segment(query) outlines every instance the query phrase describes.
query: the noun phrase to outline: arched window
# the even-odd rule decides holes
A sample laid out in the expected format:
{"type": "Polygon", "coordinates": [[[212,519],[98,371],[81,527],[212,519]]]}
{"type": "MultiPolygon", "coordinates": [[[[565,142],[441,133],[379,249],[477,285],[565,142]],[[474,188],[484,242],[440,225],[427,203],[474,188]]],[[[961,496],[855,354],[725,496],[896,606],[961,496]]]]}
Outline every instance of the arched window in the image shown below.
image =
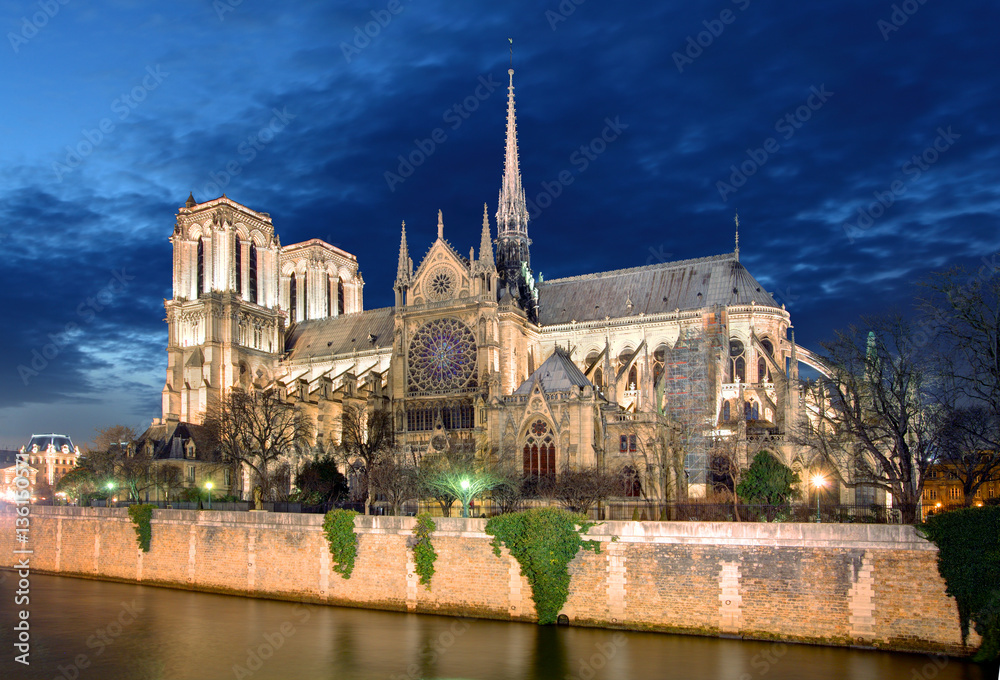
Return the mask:
{"type": "Polygon", "coordinates": [[[752,402],[751,409],[751,420],[759,420],[759,404],[756,402],[752,402]]]}
{"type": "Polygon", "coordinates": [[[730,421],[731,417],[731,406],[729,401],[725,401],[723,404],[723,412],[722,421],[726,422],[730,421]]]}
{"type": "Polygon", "coordinates": [[[337,314],[340,315],[345,313],[345,301],[344,285],[342,280],[338,280],[337,299],[337,314]]]}
{"type": "Polygon", "coordinates": [[[774,352],[773,345],[770,340],[765,338],[760,342],[769,356],[773,358],[774,356],[774,352]]]}
{"type": "Polygon", "coordinates": [[[302,317],[303,321],[309,319],[309,307],[308,284],[309,283],[308,272],[303,274],[302,287],[303,311],[302,317]]]}
{"type": "Polygon", "coordinates": [[[204,290],[204,244],[203,240],[200,236],[197,243],[197,296],[201,296],[204,290]]]}
{"type": "Polygon", "coordinates": [[[745,359],[741,356],[734,361],[734,382],[737,380],[741,382],[746,382],[746,366],[745,359]]]}
{"type": "Polygon", "coordinates": [[[743,342],[736,338],[731,338],[730,343],[731,373],[732,381],[746,382],[746,363],[743,355],[745,348],[743,342]]]}
{"type": "Polygon", "coordinates": [[[744,417],[747,421],[751,419],[751,403],[747,400],[744,404],[744,417]]]}
{"type": "Polygon", "coordinates": [[[555,448],[554,441],[548,426],[543,420],[537,420],[530,427],[523,449],[523,470],[526,477],[536,480],[541,477],[554,476],[556,469],[555,448]]]}
{"type": "Polygon", "coordinates": [[[326,292],[327,308],[327,317],[334,317],[334,303],[331,286],[331,277],[328,272],[326,275],[326,284],[325,288],[326,292]]]}
{"type": "Polygon", "coordinates": [[[629,372],[627,385],[627,389],[632,390],[637,390],[639,386],[638,387],[637,371],[637,367],[633,365],[629,372]]]}
{"type": "Polygon", "coordinates": [[[258,293],[257,270],[258,261],[257,258],[257,251],[254,243],[251,240],[249,252],[249,298],[251,303],[258,303],[258,293]]]}
{"type": "Polygon", "coordinates": [[[622,470],[620,475],[623,495],[627,497],[637,497],[641,496],[641,484],[638,473],[632,466],[625,466],[622,470]]]}
{"type": "Polygon", "coordinates": [[[297,319],[297,301],[296,278],[294,271],[290,276],[289,283],[289,311],[291,323],[295,323],[297,319]]]}
{"type": "Polygon", "coordinates": [[[238,295],[242,295],[242,245],[238,235],[235,240],[234,262],[235,274],[235,291],[238,295]]]}
{"type": "Polygon", "coordinates": [[[599,389],[603,389],[603,372],[601,368],[597,368],[594,372],[594,377],[593,382],[595,386],[599,389]]]}
{"type": "Polygon", "coordinates": [[[770,382],[770,377],[766,361],[763,357],[758,359],[758,382],[770,382]]]}
{"type": "Polygon", "coordinates": [[[664,373],[665,358],[667,349],[665,345],[659,345],[653,353],[653,368],[654,386],[658,386],[664,373]]]}

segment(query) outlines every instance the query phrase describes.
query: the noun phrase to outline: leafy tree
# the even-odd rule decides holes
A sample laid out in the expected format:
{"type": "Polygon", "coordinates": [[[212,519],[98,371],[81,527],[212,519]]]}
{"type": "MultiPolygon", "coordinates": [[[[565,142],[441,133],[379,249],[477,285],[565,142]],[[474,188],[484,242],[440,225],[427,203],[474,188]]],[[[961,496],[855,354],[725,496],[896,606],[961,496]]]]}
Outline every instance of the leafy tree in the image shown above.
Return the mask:
{"type": "Polygon", "coordinates": [[[100,481],[89,467],[79,466],[72,469],[63,476],[57,483],[55,488],[57,492],[62,492],[66,493],[68,497],[78,500],[94,493],[100,486],[100,481]]]}
{"type": "Polygon", "coordinates": [[[798,475],[768,451],[762,450],[756,454],[750,466],[742,475],[736,490],[738,496],[749,502],[771,505],[780,505],[799,495],[799,491],[792,486],[800,482],[798,475]]]}
{"type": "Polygon", "coordinates": [[[336,459],[329,455],[314,460],[308,461],[296,477],[295,485],[306,495],[316,498],[318,503],[334,502],[345,496],[348,491],[347,481],[343,474],[339,471],[336,459]]]}

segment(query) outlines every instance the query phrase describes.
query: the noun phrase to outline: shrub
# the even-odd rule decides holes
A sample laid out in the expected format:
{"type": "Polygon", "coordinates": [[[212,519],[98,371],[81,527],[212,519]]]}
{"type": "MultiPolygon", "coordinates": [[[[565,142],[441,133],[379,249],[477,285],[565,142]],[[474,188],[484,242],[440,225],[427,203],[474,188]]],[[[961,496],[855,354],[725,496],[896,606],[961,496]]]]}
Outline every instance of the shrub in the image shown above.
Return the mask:
{"type": "Polygon", "coordinates": [[[983,642],[976,657],[976,661],[987,661],[996,657],[1000,651],[1000,507],[987,507],[971,508],[936,514],[917,527],[919,531],[939,547],[938,569],[946,584],[946,592],[954,597],[958,606],[963,644],[967,638],[970,621],[975,623],[976,632],[982,636],[983,642]]]}
{"type": "Polygon", "coordinates": [[[540,625],[555,623],[559,612],[567,599],[570,579],[567,566],[581,548],[600,553],[600,543],[581,538],[595,523],[588,521],[586,517],[556,508],[537,508],[530,510],[493,517],[486,523],[486,532],[495,538],[491,541],[495,555],[500,556],[501,542],[517,560],[530,584],[540,625]]]}
{"type": "Polygon", "coordinates": [[[415,570],[419,577],[420,582],[430,591],[430,584],[435,570],[434,566],[437,556],[431,542],[431,535],[436,529],[436,525],[430,514],[425,512],[417,515],[417,521],[413,531],[416,541],[414,549],[415,570]]]}
{"type": "Polygon", "coordinates": [[[129,507],[128,512],[135,529],[138,547],[144,552],[149,552],[151,541],[151,519],[153,510],[155,506],[151,504],[137,504],[129,507]]]}
{"type": "Polygon", "coordinates": [[[354,530],[354,518],[358,513],[352,510],[336,509],[326,513],[323,525],[323,530],[326,536],[334,565],[333,569],[342,575],[344,579],[349,579],[353,570],[358,550],[358,537],[354,530]]]}

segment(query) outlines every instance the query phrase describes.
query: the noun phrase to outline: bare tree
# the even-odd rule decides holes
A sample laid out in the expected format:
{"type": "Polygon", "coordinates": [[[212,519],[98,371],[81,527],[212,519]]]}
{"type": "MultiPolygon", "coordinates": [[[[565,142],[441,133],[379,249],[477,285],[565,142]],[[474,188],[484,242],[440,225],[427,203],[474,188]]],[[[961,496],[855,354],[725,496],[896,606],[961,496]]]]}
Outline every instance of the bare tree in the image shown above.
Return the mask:
{"type": "Polygon", "coordinates": [[[739,510],[739,501],[737,490],[741,480],[741,474],[746,458],[746,421],[742,418],[737,420],[735,430],[729,435],[716,438],[710,450],[709,471],[709,477],[710,489],[716,497],[721,496],[728,499],[732,502],[734,519],[742,522],[739,510]]]}
{"type": "Polygon", "coordinates": [[[813,447],[831,467],[833,473],[848,487],[869,485],[892,494],[894,505],[900,509],[904,524],[916,521],[926,470],[936,460],[938,435],[925,359],[910,323],[898,314],[863,318],[862,324],[837,333],[834,341],[823,344],[832,376],[830,380],[819,382],[812,388],[811,413],[802,420],[799,441],[813,447]]]}
{"type": "Polygon", "coordinates": [[[399,515],[404,504],[408,501],[418,497],[420,493],[420,484],[417,470],[413,467],[405,464],[400,456],[388,456],[375,467],[369,477],[372,492],[386,500],[390,507],[393,515],[399,515]]]}
{"type": "Polygon", "coordinates": [[[234,387],[207,416],[205,426],[213,433],[225,462],[234,462],[251,469],[262,499],[277,500],[283,495],[278,482],[287,478],[289,467],[288,462],[297,457],[299,451],[308,446],[311,430],[308,419],[296,409],[293,404],[282,400],[275,391],[253,390],[248,392],[234,387]]]}
{"type": "Polygon", "coordinates": [[[342,417],[342,443],[335,453],[347,469],[355,469],[362,475],[363,485],[365,515],[369,514],[373,491],[372,478],[376,468],[393,455],[394,433],[394,425],[391,412],[385,409],[374,409],[369,412],[363,407],[348,404],[344,406],[342,417]]]}
{"type": "Polygon", "coordinates": [[[568,510],[586,515],[597,503],[617,495],[621,492],[622,480],[619,475],[602,471],[594,467],[576,470],[566,465],[555,478],[543,481],[540,488],[542,495],[552,499],[568,510]]]}
{"type": "Polygon", "coordinates": [[[175,491],[183,486],[183,476],[181,468],[177,465],[173,464],[165,464],[154,467],[153,480],[156,487],[162,491],[165,499],[170,500],[175,491]]]}
{"type": "Polygon", "coordinates": [[[997,430],[997,416],[989,412],[985,406],[946,409],[942,415],[942,428],[940,452],[938,462],[943,472],[954,476],[962,485],[964,505],[970,508],[977,493],[983,485],[1000,479],[1000,457],[995,450],[984,450],[984,443],[995,438],[997,430]]]}

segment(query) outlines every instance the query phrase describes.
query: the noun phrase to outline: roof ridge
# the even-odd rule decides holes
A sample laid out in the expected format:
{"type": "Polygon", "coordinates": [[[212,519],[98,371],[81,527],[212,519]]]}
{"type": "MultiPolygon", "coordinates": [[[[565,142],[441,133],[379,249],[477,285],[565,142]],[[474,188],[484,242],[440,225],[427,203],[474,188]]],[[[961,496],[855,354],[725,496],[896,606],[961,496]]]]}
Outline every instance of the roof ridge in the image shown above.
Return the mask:
{"type": "Polygon", "coordinates": [[[589,279],[594,279],[606,276],[614,276],[641,271],[660,269],[666,269],[708,262],[732,260],[734,256],[732,252],[718,255],[648,265],[597,272],[553,279],[546,279],[539,283],[539,287],[549,284],[589,279]]]}

